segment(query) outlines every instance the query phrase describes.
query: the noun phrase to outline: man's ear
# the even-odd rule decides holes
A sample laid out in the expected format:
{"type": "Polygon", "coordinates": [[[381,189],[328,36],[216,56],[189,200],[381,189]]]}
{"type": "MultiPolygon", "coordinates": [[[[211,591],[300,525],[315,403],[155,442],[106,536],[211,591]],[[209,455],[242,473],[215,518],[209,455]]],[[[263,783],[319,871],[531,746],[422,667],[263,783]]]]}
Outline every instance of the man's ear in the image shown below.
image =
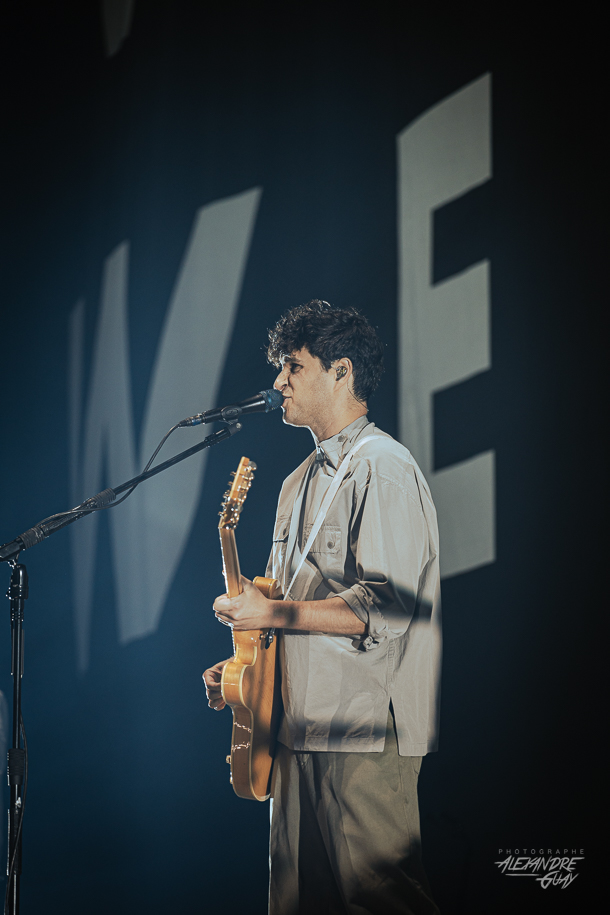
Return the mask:
{"type": "Polygon", "coordinates": [[[335,361],[332,366],[336,374],[336,380],[339,381],[347,376],[352,374],[352,362],[347,358],[342,358],[342,359],[335,361]]]}

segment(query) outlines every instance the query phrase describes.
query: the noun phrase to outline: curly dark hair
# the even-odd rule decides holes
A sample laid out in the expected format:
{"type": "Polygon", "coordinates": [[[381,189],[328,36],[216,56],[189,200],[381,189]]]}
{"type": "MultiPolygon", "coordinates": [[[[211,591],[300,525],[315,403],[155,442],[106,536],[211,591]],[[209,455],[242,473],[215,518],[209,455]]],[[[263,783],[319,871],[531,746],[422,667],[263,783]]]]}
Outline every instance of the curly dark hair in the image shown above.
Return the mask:
{"type": "Polygon", "coordinates": [[[280,369],[283,359],[305,347],[311,355],[318,358],[327,372],[333,361],[343,358],[349,358],[353,366],[353,391],[358,400],[366,402],[379,383],[383,368],[383,345],[366,317],[353,307],[337,308],[322,300],[314,300],[295,307],[286,312],[269,332],[269,344],[267,350],[268,361],[280,369]]]}

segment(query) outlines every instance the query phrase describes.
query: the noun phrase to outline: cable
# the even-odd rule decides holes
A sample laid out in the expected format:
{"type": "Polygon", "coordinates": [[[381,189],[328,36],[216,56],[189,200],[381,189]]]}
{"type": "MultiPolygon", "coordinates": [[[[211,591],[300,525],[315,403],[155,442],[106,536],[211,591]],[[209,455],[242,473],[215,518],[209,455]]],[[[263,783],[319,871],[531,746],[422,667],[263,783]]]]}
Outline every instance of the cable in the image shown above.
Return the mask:
{"type": "MultiPolygon", "coordinates": [[[[132,494],[141,481],[139,481],[124,494],[118,501],[106,505],[83,508],[84,504],[69,510],[54,514],[44,519],[35,526],[37,528],[53,520],[62,518],[85,511],[90,513],[116,507],[126,500],[128,496],[132,494]]],[[[142,473],[146,473],[150,468],[152,464],[165,442],[174,431],[181,426],[181,423],[177,423],[164,435],[145,467],[142,473]]]]}
{"type": "Polygon", "coordinates": [[[4,915],[9,915],[8,909],[11,884],[13,879],[16,860],[20,841],[27,794],[28,772],[28,755],[27,740],[22,716],[20,713],[20,729],[23,740],[24,758],[24,776],[23,791],[21,799],[21,808],[19,818],[19,822],[15,838],[15,841],[8,871],[4,908],[4,915]]]}

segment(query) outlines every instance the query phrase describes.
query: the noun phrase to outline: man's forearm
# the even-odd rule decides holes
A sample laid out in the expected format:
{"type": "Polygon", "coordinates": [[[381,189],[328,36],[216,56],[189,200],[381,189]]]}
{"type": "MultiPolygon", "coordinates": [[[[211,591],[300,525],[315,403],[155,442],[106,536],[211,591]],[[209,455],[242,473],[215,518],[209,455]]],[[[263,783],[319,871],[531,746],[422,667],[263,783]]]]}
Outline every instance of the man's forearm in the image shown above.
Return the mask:
{"type": "Polygon", "coordinates": [[[278,628],[283,628],[301,631],[313,631],[346,635],[363,635],[366,631],[366,624],[359,619],[344,600],[338,596],[324,600],[316,601],[274,601],[274,615],[277,620],[275,624],[278,628]]]}
{"type": "Polygon", "coordinates": [[[242,576],[243,591],[233,599],[224,594],[214,601],[214,610],[219,620],[239,631],[271,627],[290,629],[306,632],[323,632],[343,635],[358,636],[366,633],[366,624],[361,621],[342,598],[334,597],[319,601],[272,600],[265,597],[252,582],[242,576]]]}

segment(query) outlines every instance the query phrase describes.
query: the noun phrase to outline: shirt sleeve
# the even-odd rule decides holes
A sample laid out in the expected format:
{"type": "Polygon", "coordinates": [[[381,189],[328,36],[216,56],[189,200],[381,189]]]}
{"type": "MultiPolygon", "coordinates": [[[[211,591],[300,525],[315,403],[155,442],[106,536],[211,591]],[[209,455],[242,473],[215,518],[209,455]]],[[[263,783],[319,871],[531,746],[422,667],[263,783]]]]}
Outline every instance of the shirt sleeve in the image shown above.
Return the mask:
{"type": "Polygon", "coordinates": [[[418,495],[418,485],[411,465],[404,474],[385,474],[372,469],[367,482],[357,497],[355,514],[350,533],[350,548],[355,561],[356,580],[351,587],[338,594],[367,627],[366,635],[356,643],[362,650],[374,649],[382,640],[396,638],[406,632],[416,609],[421,580],[430,559],[430,540],[425,516],[418,495]]]}

